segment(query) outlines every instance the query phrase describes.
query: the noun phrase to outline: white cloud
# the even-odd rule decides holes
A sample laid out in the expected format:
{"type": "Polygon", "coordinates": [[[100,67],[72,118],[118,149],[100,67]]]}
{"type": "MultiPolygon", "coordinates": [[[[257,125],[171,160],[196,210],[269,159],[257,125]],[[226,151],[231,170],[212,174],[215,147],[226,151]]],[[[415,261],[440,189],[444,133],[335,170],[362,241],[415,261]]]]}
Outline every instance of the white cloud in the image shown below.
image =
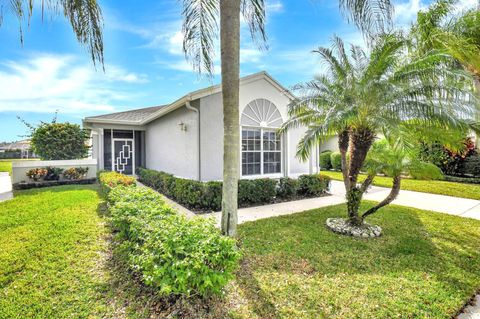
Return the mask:
{"type": "Polygon", "coordinates": [[[89,112],[109,112],[115,109],[114,105],[132,97],[129,93],[119,88],[124,83],[143,83],[148,80],[145,75],[141,75],[127,71],[117,66],[107,65],[105,74],[101,71],[95,71],[89,63],[82,64],[73,56],[61,55],[37,54],[33,58],[20,61],[8,61],[0,64],[0,111],[10,111],[46,113],[51,113],[58,109],[61,113],[78,114],[89,112]]]}
{"type": "Polygon", "coordinates": [[[266,14],[283,12],[284,8],[283,4],[281,1],[277,0],[270,0],[266,2],[266,12],[268,13],[266,14]]]}
{"type": "Polygon", "coordinates": [[[404,26],[408,25],[415,20],[417,15],[418,11],[426,9],[428,7],[420,0],[409,0],[406,2],[404,1],[395,3],[395,19],[398,24],[404,26]]]}

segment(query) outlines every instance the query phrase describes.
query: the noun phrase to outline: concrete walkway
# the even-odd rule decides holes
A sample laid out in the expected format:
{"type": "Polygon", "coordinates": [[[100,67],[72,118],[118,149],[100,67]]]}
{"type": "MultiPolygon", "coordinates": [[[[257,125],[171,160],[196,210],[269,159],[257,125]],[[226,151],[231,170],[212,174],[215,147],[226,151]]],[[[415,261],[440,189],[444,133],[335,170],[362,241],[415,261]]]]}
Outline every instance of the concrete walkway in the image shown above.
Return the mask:
{"type": "Polygon", "coordinates": [[[8,200],[13,198],[12,187],[11,179],[8,173],[6,172],[0,172],[0,202],[3,201],[8,200]]]}

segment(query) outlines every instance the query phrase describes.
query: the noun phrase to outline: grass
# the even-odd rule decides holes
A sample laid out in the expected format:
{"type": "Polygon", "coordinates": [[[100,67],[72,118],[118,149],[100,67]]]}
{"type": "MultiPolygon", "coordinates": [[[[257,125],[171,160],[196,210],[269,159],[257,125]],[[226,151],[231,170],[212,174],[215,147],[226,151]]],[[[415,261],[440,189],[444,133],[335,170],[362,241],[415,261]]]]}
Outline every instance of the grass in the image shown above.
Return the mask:
{"type": "Polygon", "coordinates": [[[12,160],[8,160],[0,159],[0,172],[8,172],[10,176],[12,173],[12,160]]]}
{"type": "Polygon", "coordinates": [[[237,318],[450,318],[464,306],[480,287],[480,221],[396,206],[387,207],[372,217],[370,222],[383,226],[385,236],[371,240],[355,239],[332,233],[325,228],[326,218],[344,215],[346,208],[344,204],[288,216],[266,219],[244,224],[238,228],[245,259],[231,294],[231,300],[238,300],[238,304],[232,315],[237,318]]]}
{"type": "Polygon", "coordinates": [[[8,172],[10,176],[11,174],[12,176],[12,162],[15,161],[30,161],[39,160],[37,159],[0,159],[0,172],[8,172]]]}
{"type": "MultiPolygon", "coordinates": [[[[402,179],[401,185],[401,189],[406,190],[451,196],[465,198],[480,200],[480,184],[473,184],[444,181],[432,181],[408,179],[402,179]]],[[[392,179],[388,177],[378,176],[374,179],[373,185],[391,188],[392,186],[392,179]]],[[[321,173],[330,177],[335,180],[343,180],[342,174],[341,172],[327,171],[322,171],[321,173]]],[[[366,175],[361,174],[359,180],[362,181],[365,179],[366,175]]]]}
{"type": "Polygon", "coordinates": [[[100,201],[96,186],[89,186],[65,186],[39,190],[33,190],[17,192],[14,199],[0,204],[0,318],[88,318],[104,312],[108,307],[104,293],[108,285],[99,268],[102,252],[106,252],[106,242],[102,238],[107,234],[97,210],[100,201]]]}
{"type": "MultiPolygon", "coordinates": [[[[153,318],[332,318],[451,318],[462,308],[480,287],[480,221],[396,206],[389,206],[371,217],[370,222],[383,226],[384,236],[376,239],[362,240],[334,234],[324,227],[326,218],[344,215],[345,205],[334,206],[292,215],[261,220],[239,225],[239,244],[243,252],[244,259],[235,279],[227,288],[224,296],[203,300],[192,298],[159,298],[155,291],[142,285],[116,254],[114,241],[104,215],[104,205],[95,185],[65,186],[17,192],[14,199],[0,204],[0,318],[153,318]]],[[[372,204],[367,202],[362,209],[372,204]]]]}

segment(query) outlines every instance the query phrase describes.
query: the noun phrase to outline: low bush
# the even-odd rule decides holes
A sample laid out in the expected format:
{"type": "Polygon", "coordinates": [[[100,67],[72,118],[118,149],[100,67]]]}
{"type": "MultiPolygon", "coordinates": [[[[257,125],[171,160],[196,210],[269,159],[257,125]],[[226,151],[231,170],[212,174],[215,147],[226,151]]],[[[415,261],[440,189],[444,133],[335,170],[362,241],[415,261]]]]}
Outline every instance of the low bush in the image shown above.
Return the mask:
{"type": "Polygon", "coordinates": [[[47,172],[44,178],[44,180],[50,181],[59,180],[62,173],[63,173],[64,169],[56,167],[46,167],[47,172]]]}
{"type": "Polygon", "coordinates": [[[341,156],[340,152],[332,152],[330,157],[331,159],[331,165],[334,170],[341,171],[342,168],[341,163],[341,156]]]}
{"type": "Polygon", "coordinates": [[[272,179],[257,179],[253,180],[239,180],[238,189],[238,198],[239,206],[246,206],[258,204],[263,204],[272,203],[275,199],[276,193],[276,189],[277,181],[272,179]]]}
{"type": "Polygon", "coordinates": [[[112,189],[118,186],[129,186],[136,185],[136,181],[133,177],[124,175],[117,172],[106,171],[102,171],[97,174],[98,175],[98,179],[103,191],[108,194],[112,189]]]}
{"type": "MultiPolygon", "coordinates": [[[[221,210],[222,200],[222,182],[212,181],[207,183],[186,179],[178,178],[166,173],[142,168],[137,169],[139,181],[153,188],[161,193],[190,208],[199,210],[208,211],[208,210],[217,211],[221,210]]],[[[265,178],[266,179],[240,180],[238,185],[238,203],[239,207],[266,204],[275,202],[277,198],[286,199],[290,199],[300,196],[318,196],[326,193],[329,184],[324,181],[329,178],[324,176],[319,178],[324,182],[316,184],[312,182],[308,185],[304,184],[304,189],[300,192],[299,187],[299,181],[288,178],[282,178],[278,180],[265,178]]],[[[315,182],[319,179],[318,175],[312,175],[315,182]]]]}
{"type": "MultiPolygon", "coordinates": [[[[118,231],[116,236],[120,241],[119,250],[130,268],[139,274],[144,283],[157,289],[160,295],[198,295],[204,297],[221,292],[226,283],[231,280],[241,258],[234,239],[222,236],[216,228],[212,219],[194,218],[190,219],[178,214],[165,203],[161,195],[148,188],[126,186],[119,183],[109,183],[116,175],[109,173],[101,173],[100,180],[105,189],[109,189],[107,197],[111,214],[112,226],[118,231]]],[[[192,190],[185,190],[187,183],[180,181],[176,181],[178,187],[190,194],[192,190]]],[[[146,177],[152,178],[153,172],[144,172],[146,177]]],[[[219,186],[215,184],[209,184],[214,188],[219,186]]]]}
{"type": "Polygon", "coordinates": [[[293,198],[297,195],[298,189],[298,180],[290,178],[281,178],[278,183],[277,190],[277,196],[280,198],[285,199],[289,199],[293,198]]]}
{"type": "Polygon", "coordinates": [[[475,154],[466,158],[465,159],[460,167],[460,171],[459,173],[464,176],[467,176],[480,177],[480,156],[479,154],[475,154]]]}
{"type": "Polygon", "coordinates": [[[329,190],[330,184],[330,178],[326,176],[318,174],[314,175],[301,175],[298,180],[299,193],[305,196],[318,196],[324,194],[329,190]]]}
{"type": "Polygon", "coordinates": [[[319,154],[319,160],[320,168],[323,170],[328,170],[332,169],[332,164],[331,157],[332,151],[325,151],[319,154]]]}
{"type": "Polygon", "coordinates": [[[446,175],[444,176],[446,181],[461,183],[478,184],[480,184],[480,178],[468,177],[462,177],[446,175]]]}
{"type": "Polygon", "coordinates": [[[34,181],[37,181],[42,179],[46,176],[48,172],[47,169],[43,168],[32,168],[26,172],[26,176],[34,181]]]}
{"type": "Polygon", "coordinates": [[[86,175],[88,171],[88,167],[83,168],[81,167],[76,167],[72,168],[69,168],[63,171],[63,176],[65,179],[72,180],[77,180],[81,179],[86,176],[86,175]]]}
{"type": "Polygon", "coordinates": [[[421,180],[443,180],[444,178],[443,173],[439,167],[432,163],[420,162],[416,162],[410,166],[408,170],[409,175],[414,179],[421,180]]]}

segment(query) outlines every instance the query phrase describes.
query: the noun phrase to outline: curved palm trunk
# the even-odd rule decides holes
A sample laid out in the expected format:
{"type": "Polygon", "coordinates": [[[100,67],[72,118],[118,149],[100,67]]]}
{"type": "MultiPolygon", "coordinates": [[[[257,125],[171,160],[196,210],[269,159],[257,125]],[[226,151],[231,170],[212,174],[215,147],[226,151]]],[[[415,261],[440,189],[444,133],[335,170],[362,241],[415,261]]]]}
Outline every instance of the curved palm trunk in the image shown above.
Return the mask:
{"type": "Polygon", "coordinates": [[[238,192],[239,162],[240,143],[239,138],[239,70],[240,24],[240,0],[220,0],[221,53],[223,109],[224,117],[223,121],[224,127],[224,144],[222,214],[221,228],[224,235],[235,236],[237,225],[238,192]]]}
{"type": "Polygon", "coordinates": [[[375,139],[375,133],[368,129],[353,129],[350,133],[350,139],[349,137],[351,156],[348,168],[348,186],[346,191],[347,207],[348,218],[350,223],[354,225],[360,225],[363,221],[361,217],[358,213],[363,194],[367,187],[359,187],[357,184],[358,176],[366,158],[368,152],[375,139]]]}
{"type": "Polygon", "coordinates": [[[373,214],[381,208],[391,203],[398,195],[400,190],[401,182],[401,176],[395,176],[393,179],[393,185],[391,191],[387,197],[382,201],[375,206],[366,211],[361,217],[362,221],[368,216],[373,214]]]}
{"type": "Polygon", "coordinates": [[[347,155],[349,143],[349,134],[348,130],[345,130],[338,134],[338,141],[339,151],[341,155],[341,166],[343,177],[344,182],[346,190],[350,189],[349,188],[348,170],[347,155]]]}

